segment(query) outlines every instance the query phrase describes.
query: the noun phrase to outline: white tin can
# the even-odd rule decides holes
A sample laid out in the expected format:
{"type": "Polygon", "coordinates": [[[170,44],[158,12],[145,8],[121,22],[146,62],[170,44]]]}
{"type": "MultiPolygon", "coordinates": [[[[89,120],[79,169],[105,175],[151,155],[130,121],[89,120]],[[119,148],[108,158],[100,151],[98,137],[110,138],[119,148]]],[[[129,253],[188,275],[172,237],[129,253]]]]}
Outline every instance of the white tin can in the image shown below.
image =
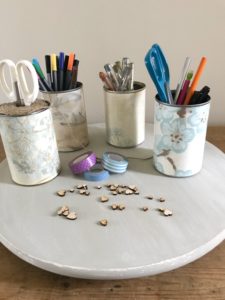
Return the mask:
{"type": "Polygon", "coordinates": [[[108,143],[114,146],[123,148],[134,147],[144,142],[145,136],[145,92],[146,88],[144,83],[138,82],[134,82],[134,90],[130,91],[111,91],[104,87],[105,111],[106,133],[106,138],[108,143]]]}
{"type": "Polygon", "coordinates": [[[13,181],[21,185],[38,185],[50,181],[60,173],[60,163],[51,113],[49,107],[46,108],[28,115],[16,116],[0,115],[0,127],[1,135],[11,175],[13,181]]]}
{"type": "Polygon", "coordinates": [[[185,177],[193,175],[197,173],[201,170],[203,161],[205,141],[206,135],[208,118],[210,106],[210,102],[194,105],[170,105],[162,102],[155,99],[154,126],[154,144],[153,148],[154,156],[153,154],[155,168],[160,172],[166,175],[177,177],[185,177]]]}
{"type": "Polygon", "coordinates": [[[57,143],[59,151],[66,152],[78,150],[84,148],[89,142],[88,137],[88,133],[86,115],[85,104],[83,92],[83,83],[77,82],[77,88],[71,90],[58,92],[54,92],[40,91],[41,98],[50,102],[51,104],[51,110],[53,117],[53,121],[56,135],[57,143]]]}

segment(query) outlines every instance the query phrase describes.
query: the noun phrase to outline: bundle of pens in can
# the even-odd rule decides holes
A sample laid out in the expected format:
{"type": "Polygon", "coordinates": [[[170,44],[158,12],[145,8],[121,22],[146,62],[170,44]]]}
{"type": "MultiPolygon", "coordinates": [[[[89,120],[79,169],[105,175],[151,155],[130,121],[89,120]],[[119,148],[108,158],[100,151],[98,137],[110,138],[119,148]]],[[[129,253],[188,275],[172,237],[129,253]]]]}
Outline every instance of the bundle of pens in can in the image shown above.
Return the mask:
{"type": "Polygon", "coordinates": [[[105,88],[106,88],[113,91],[128,91],[133,90],[134,72],[134,63],[130,62],[129,58],[123,58],[122,61],[117,61],[113,64],[105,64],[104,67],[106,73],[102,72],[98,73],[100,78],[104,83],[105,88]]]}
{"type": "Polygon", "coordinates": [[[73,53],[66,55],[62,52],[60,52],[58,57],[56,54],[46,55],[45,54],[45,58],[46,78],[43,72],[37,59],[32,59],[32,63],[37,73],[40,90],[45,91],[64,91],[76,88],[77,82],[78,70],[79,60],[75,59],[75,54],[73,53]]]}

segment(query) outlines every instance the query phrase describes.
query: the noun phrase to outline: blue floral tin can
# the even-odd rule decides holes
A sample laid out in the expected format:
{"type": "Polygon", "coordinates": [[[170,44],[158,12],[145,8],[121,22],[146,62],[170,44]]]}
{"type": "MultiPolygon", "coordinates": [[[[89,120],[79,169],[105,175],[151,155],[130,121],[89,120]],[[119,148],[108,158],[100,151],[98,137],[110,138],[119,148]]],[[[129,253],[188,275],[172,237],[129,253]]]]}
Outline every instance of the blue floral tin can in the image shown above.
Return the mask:
{"type": "Polygon", "coordinates": [[[210,107],[210,103],[209,101],[202,104],[192,105],[172,105],[163,103],[156,98],[155,102],[154,121],[154,134],[153,159],[155,168],[160,172],[166,175],[177,177],[186,177],[191,176],[197,173],[201,170],[203,161],[205,141],[210,107]]]}
{"type": "Polygon", "coordinates": [[[60,171],[60,163],[51,112],[50,113],[49,105],[45,108],[27,115],[1,115],[0,120],[1,135],[11,175],[13,181],[18,184],[23,185],[38,185],[50,181],[58,175],[60,171]]]}

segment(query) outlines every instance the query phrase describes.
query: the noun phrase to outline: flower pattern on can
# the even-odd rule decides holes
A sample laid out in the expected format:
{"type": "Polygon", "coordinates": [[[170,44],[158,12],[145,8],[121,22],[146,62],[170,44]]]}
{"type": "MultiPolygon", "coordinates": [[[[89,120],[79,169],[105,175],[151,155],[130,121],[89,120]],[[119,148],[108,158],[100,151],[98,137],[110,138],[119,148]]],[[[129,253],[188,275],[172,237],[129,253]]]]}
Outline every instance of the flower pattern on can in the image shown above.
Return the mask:
{"type": "Polygon", "coordinates": [[[12,177],[15,182],[26,185],[37,184],[54,178],[58,173],[60,169],[60,164],[58,152],[51,114],[49,108],[47,110],[27,116],[15,117],[9,117],[5,116],[1,118],[1,132],[4,146],[12,177]]]}
{"type": "Polygon", "coordinates": [[[195,132],[193,128],[187,128],[185,124],[186,123],[179,119],[174,119],[171,123],[167,122],[162,122],[161,125],[162,137],[160,142],[158,146],[157,146],[160,150],[163,149],[169,149],[173,151],[178,153],[183,152],[185,151],[187,147],[189,142],[194,138],[195,134],[195,132]]]}
{"type": "Polygon", "coordinates": [[[156,102],[155,104],[154,145],[154,164],[157,170],[164,174],[179,177],[183,177],[190,176],[198,172],[201,166],[203,155],[204,145],[209,109],[209,102],[205,105],[192,107],[175,107],[156,102]]]}

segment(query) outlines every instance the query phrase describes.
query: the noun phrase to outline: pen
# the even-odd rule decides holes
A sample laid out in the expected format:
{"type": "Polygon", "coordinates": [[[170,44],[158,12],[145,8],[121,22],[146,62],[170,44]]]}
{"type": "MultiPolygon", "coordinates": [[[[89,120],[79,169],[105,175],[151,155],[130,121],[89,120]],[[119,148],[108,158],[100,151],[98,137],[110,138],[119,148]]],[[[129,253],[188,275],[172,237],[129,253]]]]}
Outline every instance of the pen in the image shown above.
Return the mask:
{"type": "Polygon", "coordinates": [[[122,78],[122,65],[120,61],[116,61],[113,66],[113,69],[117,77],[117,79],[119,83],[120,84],[121,84],[122,78]]]}
{"type": "Polygon", "coordinates": [[[124,71],[124,70],[128,65],[130,61],[129,58],[125,57],[122,59],[122,71],[124,71]]]}
{"type": "Polygon", "coordinates": [[[38,77],[38,73],[37,75],[38,79],[39,87],[41,91],[47,91],[46,87],[45,86],[42,81],[41,82],[39,75],[38,77]]]}
{"type": "Polygon", "coordinates": [[[123,71],[122,76],[122,82],[120,86],[120,90],[122,90],[122,91],[127,89],[127,85],[130,77],[131,70],[131,66],[129,65],[127,65],[123,71]]]}
{"type": "Polygon", "coordinates": [[[47,80],[49,84],[49,85],[52,89],[52,85],[51,70],[51,64],[50,55],[45,55],[45,62],[46,68],[47,80]]]}
{"type": "Polygon", "coordinates": [[[57,71],[57,67],[56,54],[51,54],[51,68],[53,81],[53,85],[54,91],[58,91],[58,84],[57,71]]]}
{"type": "Polygon", "coordinates": [[[169,104],[174,104],[174,103],[171,91],[169,87],[168,81],[167,83],[165,80],[164,85],[166,94],[169,104]]]}
{"type": "Polygon", "coordinates": [[[68,62],[69,56],[67,55],[65,55],[64,60],[64,66],[63,70],[64,74],[64,78],[63,81],[64,79],[63,84],[63,90],[65,90],[65,85],[66,75],[68,62]]]}
{"type": "Polygon", "coordinates": [[[32,59],[32,63],[36,71],[39,76],[40,79],[48,91],[52,91],[52,88],[51,87],[45,78],[40,66],[38,60],[36,59],[32,59]]]}
{"type": "Polygon", "coordinates": [[[62,52],[60,52],[59,57],[59,72],[58,70],[59,74],[59,90],[61,91],[63,90],[64,76],[64,53],[62,52]]]}
{"type": "Polygon", "coordinates": [[[115,73],[111,65],[110,64],[106,64],[104,67],[107,74],[113,84],[115,90],[118,90],[120,85],[119,84],[117,77],[115,74],[115,73]]]}
{"type": "Polygon", "coordinates": [[[128,82],[128,90],[133,90],[133,86],[134,74],[134,63],[131,63],[129,64],[130,68],[130,72],[128,82]]]}
{"type": "Polygon", "coordinates": [[[70,88],[71,82],[72,72],[73,64],[75,56],[75,54],[74,53],[70,53],[69,57],[68,62],[66,73],[65,83],[64,90],[68,90],[70,88]]]}
{"type": "Polygon", "coordinates": [[[184,100],[188,90],[190,82],[193,76],[193,71],[189,71],[191,72],[188,72],[187,77],[185,81],[182,89],[177,100],[176,104],[179,105],[183,104],[184,100]]]}
{"type": "Polygon", "coordinates": [[[111,82],[108,77],[104,72],[99,72],[99,76],[101,80],[102,80],[106,87],[107,88],[110,90],[114,90],[114,88],[112,84],[111,83],[111,82]]]}
{"type": "Polygon", "coordinates": [[[185,105],[188,105],[192,96],[193,95],[199,80],[202,73],[206,64],[206,57],[202,57],[201,61],[198,68],[192,83],[185,99],[184,102],[185,105]]]}
{"type": "Polygon", "coordinates": [[[70,88],[73,89],[76,87],[77,82],[78,70],[79,60],[75,59],[73,64],[72,73],[71,83],[70,88]]]}
{"type": "Polygon", "coordinates": [[[191,60],[191,58],[190,57],[186,57],[185,61],[181,74],[180,79],[177,86],[174,100],[174,103],[177,103],[177,100],[179,96],[181,90],[183,86],[184,81],[187,75],[187,74],[191,60]]]}

